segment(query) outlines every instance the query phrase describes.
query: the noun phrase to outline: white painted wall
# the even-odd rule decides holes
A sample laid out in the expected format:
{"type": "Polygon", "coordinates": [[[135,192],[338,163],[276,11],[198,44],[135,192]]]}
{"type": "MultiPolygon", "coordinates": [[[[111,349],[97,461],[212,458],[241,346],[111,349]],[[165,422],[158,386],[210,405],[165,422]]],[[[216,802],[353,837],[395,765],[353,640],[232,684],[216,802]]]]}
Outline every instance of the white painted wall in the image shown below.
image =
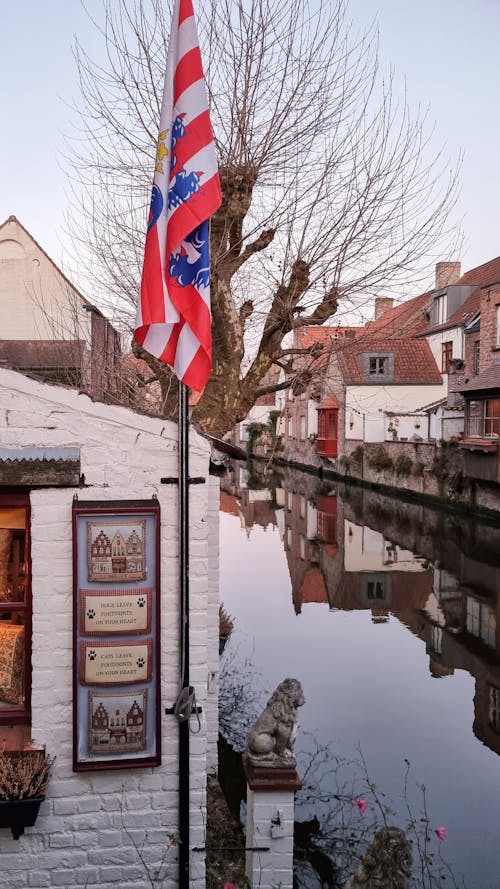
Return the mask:
{"type": "Polygon", "coordinates": [[[373,571],[384,572],[400,571],[417,572],[424,570],[423,562],[411,552],[391,543],[378,531],[344,520],[344,567],[347,572],[373,571]]]}
{"type": "Polygon", "coordinates": [[[405,412],[415,410],[423,405],[433,403],[446,395],[446,385],[396,385],[346,386],[345,436],[347,440],[363,440],[365,427],[370,423],[375,425],[376,421],[383,421],[383,411],[387,410],[405,412]]]}
{"type": "Polygon", "coordinates": [[[462,328],[457,327],[430,334],[426,338],[428,342],[435,359],[438,369],[441,370],[442,362],[442,345],[446,342],[453,342],[453,352],[452,357],[463,359],[464,355],[464,336],[462,328]]]}
{"type": "Polygon", "coordinates": [[[27,234],[16,220],[9,221],[0,230],[0,302],[2,319],[0,337],[7,340],[53,340],[81,339],[90,344],[90,314],[85,308],[81,298],[55,267],[46,255],[27,234]]]}
{"type": "MultiPolygon", "coordinates": [[[[178,574],[177,487],[161,485],[161,476],[177,476],[177,427],[170,422],[138,415],[126,409],[99,404],[74,391],[38,383],[12,371],[0,370],[0,441],[3,446],[80,446],[85,489],[33,489],[30,495],[32,510],[33,663],[32,736],[57,758],[38,822],[18,841],[12,840],[9,830],[0,830],[1,888],[95,885],[101,889],[150,888],[137,848],[152,871],[165,859],[165,886],[177,883],[177,848],[169,845],[178,823],[178,730],[175,716],[162,715],[162,763],[160,767],[108,772],[72,773],[72,560],[71,509],[74,492],[82,499],[143,499],[157,495],[161,510],[161,602],[162,710],[174,703],[178,690],[178,574]]],[[[207,576],[217,557],[214,549],[209,555],[209,521],[215,510],[215,489],[207,483],[190,487],[190,556],[191,654],[190,677],[203,710],[200,734],[191,737],[191,846],[204,846],[207,754],[207,734],[213,739],[213,706],[207,706],[207,663],[213,665],[214,628],[207,629],[207,614],[213,618],[215,610],[215,579],[207,576]]],[[[208,479],[208,444],[193,432],[190,439],[190,474],[208,479]]],[[[191,887],[205,889],[204,853],[191,853],[191,887]]],[[[210,541],[213,548],[215,530],[210,528],[210,541]]]]}
{"type": "Polygon", "coordinates": [[[313,400],[309,399],[307,409],[308,407],[308,422],[307,426],[308,434],[309,435],[317,434],[318,430],[318,412],[317,410],[318,402],[313,400]]]}
{"type": "Polygon", "coordinates": [[[463,435],[464,431],[464,414],[440,408],[435,413],[430,414],[430,437],[438,441],[442,439],[449,440],[451,437],[463,435]]]}
{"type": "Polygon", "coordinates": [[[307,503],[307,538],[311,540],[316,537],[317,533],[317,510],[315,506],[308,502],[307,503]]]}
{"type": "Polygon", "coordinates": [[[427,440],[428,430],[428,415],[422,412],[394,414],[391,411],[390,415],[384,414],[384,440],[388,441],[405,439],[410,440],[416,435],[421,437],[422,439],[427,440]]]}
{"type": "Polygon", "coordinates": [[[220,597],[219,574],[219,560],[220,546],[219,542],[220,520],[220,481],[218,477],[209,476],[208,502],[208,576],[207,627],[207,693],[205,707],[207,734],[207,769],[216,773],[218,762],[218,710],[219,688],[219,613],[220,597]]]}
{"type": "Polygon", "coordinates": [[[269,420],[270,412],[276,410],[275,405],[254,405],[251,409],[245,420],[240,423],[240,441],[244,442],[248,441],[248,435],[247,426],[252,423],[258,423],[267,424],[269,420]]]}

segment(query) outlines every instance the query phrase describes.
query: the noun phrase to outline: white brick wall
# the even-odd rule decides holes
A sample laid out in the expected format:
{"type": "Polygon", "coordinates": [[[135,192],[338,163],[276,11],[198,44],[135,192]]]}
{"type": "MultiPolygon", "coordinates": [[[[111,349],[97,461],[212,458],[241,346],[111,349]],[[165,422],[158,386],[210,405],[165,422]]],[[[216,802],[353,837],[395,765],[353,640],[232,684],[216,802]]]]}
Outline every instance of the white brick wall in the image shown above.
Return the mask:
{"type": "Polygon", "coordinates": [[[263,790],[253,791],[247,784],[247,814],[246,847],[253,850],[260,849],[264,851],[249,851],[246,855],[246,875],[251,889],[292,889],[293,879],[293,839],[294,817],[294,792],[290,790],[281,790],[271,791],[263,790]],[[278,813],[280,817],[280,836],[273,835],[272,823],[278,813]]]}
{"type": "MultiPolygon", "coordinates": [[[[141,856],[152,874],[160,868],[166,886],[177,882],[177,850],[168,838],[177,832],[178,806],[177,722],[173,716],[162,716],[162,767],[77,774],[72,773],[72,567],[71,508],[75,489],[32,489],[33,686],[32,693],[32,737],[57,756],[46,798],[35,826],[16,842],[7,830],[0,830],[1,889],[86,886],[151,889],[141,856]]],[[[178,639],[177,486],[160,485],[161,476],[177,476],[177,427],[172,423],[137,415],[126,409],[95,403],[76,392],[35,382],[11,371],[0,370],[0,446],[79,446],[86,487],[76,491],[81,499],[142,499],[157,495],[161,509],[162,709],[174,703],[178,690],[178,639]]],[[[191,680],[203,709],[201,733],[191,736],[191,846],[204,846],[207,735],[213,738],[213,705],[207,711],[207,642],[210,637],[210,663],[216,627],[207,632],[207,609],[213,618],[216,578],[208,580],[208,567],[216,568],[218,553],[208,551],[209,538],[214,548],[217,531],[207,520],[214,515],[214,489],[208,482],[208,445],[193,432],[190,438],[190,475],[206,477],[208,483],[190,489],[191,558],[190,562],[191,680]]],[[[205,886],[204,855],[191,853],[191,885],[197,889],[205,886]]]]}
{"type": "Polygon", "coordinates": [[[219,605],[220,601],[219,580],[219,526],[220,484],[218,478],[211,476],[209,486],[209,534],[208,538],[209,552],[208,613],[207,660],[208,678],[206,708],[207,728],[207,769],[216,772],[218,763],[217,748],[218,738],[219,646],[219,605]]]}

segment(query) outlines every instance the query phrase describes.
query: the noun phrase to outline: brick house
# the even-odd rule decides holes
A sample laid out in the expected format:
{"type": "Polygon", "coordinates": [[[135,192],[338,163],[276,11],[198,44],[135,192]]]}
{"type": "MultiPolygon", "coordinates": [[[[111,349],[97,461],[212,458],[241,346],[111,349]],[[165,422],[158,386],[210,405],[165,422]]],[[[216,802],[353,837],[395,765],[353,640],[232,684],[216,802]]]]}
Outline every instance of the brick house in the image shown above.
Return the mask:
{"type": "Polygon", "coordinates": [[[52,383],[61,383],[83,389],[98,400],[111,401],[116,400],[121,357],[119,334],[101,312],[80,293],[15,216],[10,216],[0,227],[0,307],[2,318],[0,337],[0,366],[9,367],[52,383]]]}
{"type": "Polygon", "coordinates": [[[318,405],[321,387],[321,380],[328,362],[329,353],[332,346],[346,346],[363,329],[354,327],[334,327],[313,326],[294,330],[293,348],[308,350],[317,348],[317,353],[298,360],[311,371],[311,381],[295,393],[292,388],[287,389],[284,396],[280,429],[283,445],[283,452],[289,458],[298,462],[309,462],[312,454],[311,440],[321,436],[318,426],[318,405]]]}
{"type": "Polygon", "coordinates": [[[372,339],[362,334],[344,348],[332,348],[323,380],[321,399],[318,406],[318,422],[325,434],[324,438],[317,437],[317,454],[334,458],[350,454],[360,443],[384,441],[386,437],[384,411],[406,412],[418,409],[423,404],[438,400],[444,393],[443,381],[427,341],[408,338],[384,338],[380,336],[372,339]]]}
{"type": "MultiPolygon", "coordinates": [[[[468,373],[461,388],[461,392],[465,400],[465,434],[461,444],[465,457],[466,472],[470,477],[496,483],[500,483],[500,465],[498,447],[500,432],[500,282],[492,282],[481,287],[479,309],[471,323],[466,338],[469,358],[468,373]]],[[[500,260],[497,260],[496,270],[500,279],[500,260]]]]}

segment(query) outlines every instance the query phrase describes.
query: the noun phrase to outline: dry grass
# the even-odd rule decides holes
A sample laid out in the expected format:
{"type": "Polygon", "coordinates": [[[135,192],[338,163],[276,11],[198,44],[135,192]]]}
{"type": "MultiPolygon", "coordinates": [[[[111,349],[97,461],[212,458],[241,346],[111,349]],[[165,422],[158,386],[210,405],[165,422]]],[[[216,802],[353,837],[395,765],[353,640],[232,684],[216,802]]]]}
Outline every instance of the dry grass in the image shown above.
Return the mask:
{"type": "Polygon", "coordinates": [[[45,793],[48,782],[51,767],[54,761],[43,750],[37,751],[23,752],[16,754],[0,753],[0,799],[20,799],[31,798],[45,793]]]}
{"type": "Polygon", "coordinates": [[[234,817],[229,810],[218,782],[215,777],[209,775],[207,787],[207,826],[206,849],[206,889],[220,889],[227,882],[231,882],[239,889],[247,889],[248,884],[245,875],[245,838],[241,825],[234,817]]]}

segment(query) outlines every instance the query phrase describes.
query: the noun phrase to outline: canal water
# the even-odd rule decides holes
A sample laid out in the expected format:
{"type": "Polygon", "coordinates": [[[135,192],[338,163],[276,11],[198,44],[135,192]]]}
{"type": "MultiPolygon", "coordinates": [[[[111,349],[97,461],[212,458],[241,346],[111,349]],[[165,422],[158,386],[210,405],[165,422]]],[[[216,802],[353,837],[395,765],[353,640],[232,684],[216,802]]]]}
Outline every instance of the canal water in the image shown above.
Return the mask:
{"type": "Polygon", "coordinates": [[[409,830],[412,835],[418,885],[464,886],[470,889],[500,887],[500,629],[498,595],[500,579],[500,528],[363,489],[329,482],[287,468],[264,476],[261,465],[224,479],[221,495],[221,599],[234,620],[234,630],[221,658],[221,728],[232,747],[242,749],[248,725],[277,684],[288,675],[302,681],[306,702],[299,712],[298,771],[306,779],[296,805],[297,818],[307,823],[305,846],[324,852],[322,868],[306,853],[297,864],[301,885],[320,886],[326,860],[352,867],[362,850],[362,841],[383,819],[409,830]],[[445,827],[445,840],[435,831],[445,827]]]}

